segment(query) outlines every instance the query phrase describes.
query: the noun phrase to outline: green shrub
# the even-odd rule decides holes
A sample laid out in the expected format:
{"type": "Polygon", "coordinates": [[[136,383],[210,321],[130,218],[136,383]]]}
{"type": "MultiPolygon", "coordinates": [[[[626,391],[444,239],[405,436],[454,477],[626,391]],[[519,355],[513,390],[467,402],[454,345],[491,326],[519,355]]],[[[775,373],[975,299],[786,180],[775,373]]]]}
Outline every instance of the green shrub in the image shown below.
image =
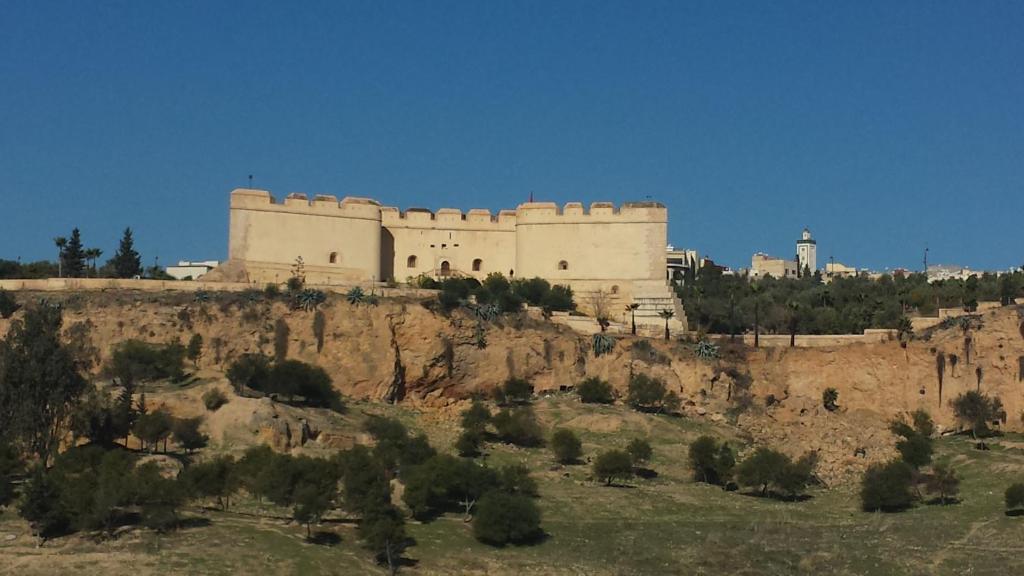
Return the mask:
{"type": "Polygon", "coordinates": [[[521,494],[527,496],[538,496],[538,486],[536,480],[531,477],[529,468],[523,464],[513,464],[500,467],[498,471],[498,485],[500,489],[511,494],[521,494]]]}
{"type": "Polygon", "coordinates": [[[231,364],[225,374],[237,393],[246,387],[257,391],[266,390],[269,386],[271,362],[269,358],[261,354],[255,353],[247,353],[242,355],[231,364]]]}
{"type": "Polygon", "coordinates": [[[493,469],[479,465],[471,460],[465,460],[442,454],[434,456],[423,462],[403,472],[404,491],[403,500],[417,519],[427,519],[449,510],[461,509],[468,516],[478,500],[486,493],[497,488],[499,484],[497,473],[493,469]]]}
{"type": "Polygon", "coordinates": [[[496,400],[501,404],[520,404],[529,402],[534,392],[532,384],[528,380],[517,378],[509,378],[495,393],[496,400]]]}
{"type": "Polygon", "coordinates": [[[634,466],[638,467],[649,462],[654,454],[651,445],[646,440],[637,438],[633,440],[627,445],[626,450],[629,454],[632,460],[634,466]]]}
{"type": "Polygon", "coordinates": [[[469,408],[461,413],[461,424],[464,430],[472,431],[482,435],[485,431],[487,426],[491,421],[492,416],[490,410],[480,400],[474,400],[469,408]]]}
{"type": "Polygon", "coordinates": [[[605,485],[610,486],[617,479],[625,480],[633,476],[633,461],[631,456],[623,450],[614,449],[602,453],[596,458],[593,464],[593,474],[599,481],[603,481],[605,485]]]}
{"type": "Polygon", "coordinates": [[[736,468],[736,477],[740,485],[760,488],[761,496],[768,496],[770,487],[775,487],[788,497],[793,498],[800,494],[812,480],[817,460],[815,453],[809,453],[795,462],[782,452],[762,447],[757,449],[736,468]]]}
{"type": "Polygon", "coordinates": [[[498,436],[504,442],[520,446],[528,447],[539,446],[543,442],[541,429],[537,422],[533,412],[528,406],[504,409],[494,416],[492,421],[498,436]]]}
{"type": "Polygon", "coordinates": [[[237,492],[240,486],[237,473],[235,472],[236,462],[232,456],[226,455],[189,466],[182,474],[181,479],[188,487],[190,494],[200,498],[214,498],[221,510],[230,509],[230,497],[237,492]]]}
{"type": "Polygon", "coordinates": [[[568,311],[575,310],[576,306],[572,289],[568,286],[562,285],[553,285],[551,289],[544,297],[541,303],[544,309],[552,311],[568,311]]]}
{"type": "Polygon", "coordinates": [[[731,480],[735,462],[735,455],[727,443],[719,444],[714,438],[705,435],[699,437],[690,444],[688,455],[689,462],[694,475],[695,481],[718,485],[725,485],[731,480]]]}
{"type": "Polygon", "coordinates": [[[436,455],[436,451],[432,448],[424,435],[411,436],[405,426],[398,419],[375,416],[371,416],[364,424],[364,430],[374,438],[376,444],[373,450],[374,457],[388,470],[395,470],[400,466],[413,466],[423,463],[436,455]]]}
{"type": "Polygon", "coordinates": [[[202,399],[207,410],[212,411],[216,411],[229,401],[221,390],[216,388],[212,388],[203,394],[202,399]]]}
{"type": "Polygon", "coordinates": [[[550,443],[551,448],[557,462],[564,464],[571,464],[577,462],[582,454],[582,443],[575,433],[567,429],[558,429],[553,433],[550,443]]]}
{"type": "Polygon", "coordinates": [[[484,495],[477,505],[477,510],[473,520],[473,533],[477,540],[493,546],[503,546],[507,544],[524,544],[537,540],[542,535],[540,510],[530,497],[499,491],[491,491],[484,495]]]}
{"type": "Polygon", "coordinates": [[[186,355],[186,349],[178,340],[165,344],[154,344],[136,340],[128,340],[116,345],[105,369],[106,375],[126,381],[142,382],[166,379],[178,381],[184,378],[184,362],[186,355]]]}
{"type": "Polygon", "coordinates": [[[455,444],[455,449],[460,456],[467,457],[477,457],[480,453],[480,446],[482,442],[482,433],[471,429],[465,429],[460,435],[455,444]]]}
{"type": "Polygon", "coordinates": [[[340,394],[333,387],[331,377],[321,368],[296,360],[286,360],[275,364],[270,368],[269,377],[269,386],[264,392],[287,396],[291,401],[297,396],[303,399],[304,404],[316,407],[328,408],[341,413],[344,409],[344,403],[340,394]]]}
{"type": "Polygon", "coordinates": [[[173,417],[163,409],[142,414],[138,416],[133,426],[132,432],[142,443],[143,450],[148,445],[153,449],[157,449],[160,442],[164,441],[164,450],[166,453],[166,441],[172,431],[173,417]]]}
{"type": "Polygon", "coordinates": [[[901,460],[894,460],[887,463],[874,464],[868,467],[862,479],[861,496],[862,508],[866,511],[897,511],[910,507],[914,500],[913,486],[914,480],[914,471],[912,467],[901,460]]]}
{"type": "Polygon", "coordinates": [[[838,392],[835,388],[829,387],[823,391],[822,396],[823,407],[829,411],[834,411],[838,409],[837,400],[838,402],[838,392]]]}
{"type": "Polygon", "coordinates": [[[612,387],[608,382],[597,377],[591,377],[584,380],[576,389],[581,401],[585,403],[593,403],[610,404],[614,402],[614,397],[612,387]]]}
{"type": "Polygon", "coordinates": [[[647,412],[653,412],[662,411],[667,388],[662,380],[654,378],[642,373],[636,373],[630,380],[627,399],[627,403],[636,410],[647,412]]]}

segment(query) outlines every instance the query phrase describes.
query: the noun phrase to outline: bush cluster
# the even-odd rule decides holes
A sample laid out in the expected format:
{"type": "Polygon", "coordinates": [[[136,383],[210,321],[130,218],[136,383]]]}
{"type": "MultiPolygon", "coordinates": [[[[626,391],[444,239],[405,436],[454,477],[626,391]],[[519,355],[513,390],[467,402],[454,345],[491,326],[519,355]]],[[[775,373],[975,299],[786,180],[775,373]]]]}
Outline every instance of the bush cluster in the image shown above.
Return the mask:
{"type": "Polygon", "coordinates": [[[443,309],[452,310],[464,304],[472,296],[479,305],[494,305],[503,313],[511,313],[519,311],[524,303],[533,306],[537,306],[549,311],[569,311],[575,309],[572,290],[567,286],[557,285],[553,286],[547,281],[540,278],[508,280],[503,274],[494,272],[489,274],[482,283],[473,278],[448,278],[440,282],[427,279],[420,281],[420,286],[440,289],[438,300],[443,309]]]}
{"type": "Polygon", "coordinates": [[[296,360],[284,360],[276,362],[261,354],[242,354],[227,369],[227,377],[238,393],[248,389],[283,399],[290,403],[297,403],[309,406],[328,408],[338,412],[344,411],[344,402],[339,392],[333,388],[331,377],[322,368],[296,360]]]}
{"type": "Polygon", "coordinates": [[[143,382],[167,379],[178,381],[184,379],[184,363],[187,352],[186,347],[176,340],[163,344],[149,343],[137,340],[125,340],[115,347],[105,369],[106,374],[115,378],[137,382],[143,382]]]}
{"type": "Polygon", "coordinates": [[[680,397],[674,392],[668,392],[664,382],[660,379],[651,377],[642,373],[636,373],[630,379],[627,398],[627,403],[636,410],[647,412],[664,412],[673,413],[679,410],[681,403],[680,397]]]}

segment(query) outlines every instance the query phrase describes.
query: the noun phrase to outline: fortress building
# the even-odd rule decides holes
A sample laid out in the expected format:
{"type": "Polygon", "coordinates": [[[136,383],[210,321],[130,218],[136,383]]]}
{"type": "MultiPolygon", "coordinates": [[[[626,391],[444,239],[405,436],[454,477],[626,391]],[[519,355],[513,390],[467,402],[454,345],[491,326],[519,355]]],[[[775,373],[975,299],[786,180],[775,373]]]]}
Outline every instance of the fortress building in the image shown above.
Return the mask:
{"type": "Polygon", "coordinates": [[[318,195],[311,200],[304,194],[292,193],[279,203],[266,190],[236,189],[230,195],[229,261],[218,270],[221,279],[263,284],[281,283],[291,276],[296,259],[302,257],[307,283],[327,285],[394,281],[401,282],[423,275],[433,277],[470,276],[481,280],[494,271],[513,278],[538,277],[573,288],[580,308],[592,312],[601,306],[612,320],[622,320],[625,304],[638,303],[637,323],[664,323],[657,313],[664,309],[674,310],[676,330],[685,326],[685,315],[666,278],[667,209],[657,202],[632,202],[616,207],[610,203],[592,203],[588,209],[578,202],[559,208],[555,203],[530,202],[494,215],[487,210],[440,209],[435,213],[425,209],[384,207],[372,199],[318,195]]]}

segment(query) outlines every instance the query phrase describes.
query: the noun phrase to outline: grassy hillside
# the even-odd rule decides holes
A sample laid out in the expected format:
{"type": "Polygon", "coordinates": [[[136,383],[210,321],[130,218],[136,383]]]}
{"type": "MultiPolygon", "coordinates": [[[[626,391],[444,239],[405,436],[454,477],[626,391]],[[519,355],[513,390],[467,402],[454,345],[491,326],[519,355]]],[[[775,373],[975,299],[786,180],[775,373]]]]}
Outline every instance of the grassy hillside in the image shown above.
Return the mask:
{"type": "MultiPolygon", "coordinates": [[[[546,540],[533,546],[495,549],[476,542],[462,516],[448,515],[426,524],[410,523],[409,530],[418,543],[406,553],[412,564],[403,569],[409,574],[777,574],[781,573],[910,574],[1014,573],[1024,569],[1024,518],[1003,515],[1003,491],[1011,482],[1024,481],[1024,438],[1012,434],[993,444],[992,451],[976,451],[964,437],[947,437],[937,442],[937,457],[951,461],[962,478],[962,503],[949,506],[923,505],[898,515],[860,512],[856,486],[812,490],[810,500],[791,503],[762,499],[692,482],[686,462],[687,443],[701,433],[711,433],[746,447],[748,439],[736,438],[734,430],[691,420],[639,414],[617,407],[586,407],[567,395],[537,400],[536,411],[546,430],[563,425],[581,434],[587,457],[610,446],[623,446],[634,437],[648,438],[654,448],[655,479],[634,479],[623,487],[604,487],[589,480],[589,465],[556,467],[548,450],[490,446],[486,459],[490,464],[526,462],[539,482],[546,540]]],[[[287,520],[288,512],[243,501],[229,513],[189,508],[192,527],[164,536],[138,529],[101,543],[84,536],[68,536],[37,549],[24,523],[8,510],[0,518],[0,573],[43,574],[66,572],[145,575],[158,572],[226,574],[271,570],[284,574],[354,574],[378,571],[356,537],[354,522],[334,516],[319,527],[325,544],[306,543],[304,528],[287,520]]],[[[458,431],[455,425],[376,403],[352,406],[352,427],[358,426],[359,414],[387,412],[426,432],[438,448],[448,450],[458,431]]]]}

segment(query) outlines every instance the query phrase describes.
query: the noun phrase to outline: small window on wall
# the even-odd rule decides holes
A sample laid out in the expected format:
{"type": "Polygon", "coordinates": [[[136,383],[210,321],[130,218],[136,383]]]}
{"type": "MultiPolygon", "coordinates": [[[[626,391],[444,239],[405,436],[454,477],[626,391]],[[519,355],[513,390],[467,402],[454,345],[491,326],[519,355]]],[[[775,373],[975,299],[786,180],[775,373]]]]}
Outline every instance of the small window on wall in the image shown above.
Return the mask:
{"type": "Polygon", "coordinates": [[[417,257],[414,255],[412,255],[407,258],[407,267],[410,268],[416,268],[417,266],[417,257]]]}
{"type": "Polygon", "coordinates": [[[329,263],[334,264],[338,263],[338,253],[336,252],[331,252],[329,256],[329,263]]]}
{"type": "Polygon", "coordinates": [[[473,260],[472,265],[472,270],[475,271],[481,271],[482,267],[482,260],[478,258],[473,260]]]}
{"type": "Polygon", "coordinates": [[[619,286],[617,285],[613,285],[610,290],[611,292],[611,294],[616,295],[619,293],[619,286]]]}
{"type": "Polygon", "coordinates": [[[567,261],[563,260],[558,263],[558,270],[568,270],[568,265],[567,261]]]}

